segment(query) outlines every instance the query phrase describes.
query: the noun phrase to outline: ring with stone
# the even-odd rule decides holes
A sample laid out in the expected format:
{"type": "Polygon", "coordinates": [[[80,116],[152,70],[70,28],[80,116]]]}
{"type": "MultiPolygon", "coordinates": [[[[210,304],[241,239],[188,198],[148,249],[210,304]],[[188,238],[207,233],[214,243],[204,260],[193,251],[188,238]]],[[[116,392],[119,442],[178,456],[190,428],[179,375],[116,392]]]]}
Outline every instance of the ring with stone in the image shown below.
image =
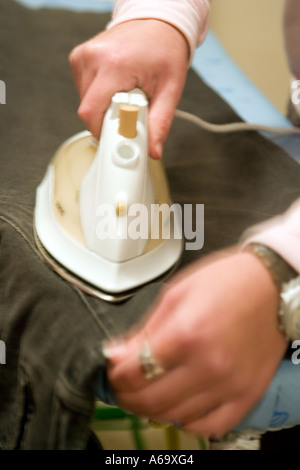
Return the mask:
{"type": "Polygon", "coordinates": [[[146,380],[150,380],[164,373],[165,371],[164,369],[157,361],[152,355],[150,346],[148,341],[145,341],[140,351],[139,356],[139,363],[141,367],[144,376],[146,380]]]}

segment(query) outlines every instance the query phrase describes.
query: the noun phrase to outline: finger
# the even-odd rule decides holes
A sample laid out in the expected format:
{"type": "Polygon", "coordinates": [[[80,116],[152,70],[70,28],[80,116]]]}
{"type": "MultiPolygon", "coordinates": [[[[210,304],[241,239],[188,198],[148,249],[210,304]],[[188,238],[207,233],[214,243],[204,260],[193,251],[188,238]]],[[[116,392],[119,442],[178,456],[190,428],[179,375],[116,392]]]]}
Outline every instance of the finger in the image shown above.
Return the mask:
{"type": "Polygon", "coordinates": [[[114,392],[121,407],[125,409],[130,410],[137,414],[155,418],[162,417],[166,414],[170,407],[175,407],[176,403],[182,399],[178,396],[183,394],[188,400],[190,391],[188,390],[182,390],[182,382],[180,378],[182,375],[182,368],[179,369],[168,371],[157,377],[147,381],[144,380],[142,388],[133,390],[118,391],[114,389],[114,392]]]}
{"type": "Polygon", "coordinates": [[[95,77],[92,83],[83,98],[78,110],[78,114],[85,124],[88,130],[99,140],[103,121],[105,114],[111,103],[112,98],[115,93],[122,91],[129,91],[135,86],[132,80],[125,81],[118,75],[112,74],[104,76],[99,72],[95,77]]]}
{"type": "MultiPolygon", "coordinates": [[[[109,369],[109,376],[112,386],[117,390],[137,390],[146,386],[145,379],[140,361],[141,353],[145,345],[149,345],[152,356],[165,371],[169,371],[175,367],[179,367],[185,360],[189,352],[190,346],[186,344],[186,338],[189,334],[186,326],[187,333],[184,336],[181,325],[183,323],[176,321],[177,316],[181,317],[183,307],[182,302],[184,297],[179,289],[174,288],[168,291],[156,302],[147,319],[145,324],[129,338],[122,340],[105,344],[105,348],[104,353],[111,366],[109,369]],[[171,325],[169,317],[172,313],[172,320],[171,325]]],[[[185,317],[187,312],[183,312],[185,317]]]]}
{"type": "Polygon", "coordinates": [[[111,360],[111,364],[108,368],[108,377],[110,382],[116,393],[131,393],[135,391],[143,391],[145,398],[149,392],[153,400],[157,397],[163,402],[165,400],[167,407],[175,406],[178,400],[192,393],[196,394],[200,390],[213,386],[219,377],[211,373],[211,367],[205,363],[201,365],[201,354],[199,358],[195,356],[195,351],[188,346],[182,347],[183,343],[177,334],[172,334],[167,324],[155,337],[147,335],[141,339],[140,334],[127,343],[116,347],[122,350],[123,357],[121,360],[121,355],[111,360]],[[155,375],[156,367],[154,369],[153,379],[147,380],[147,375],[149,368],[145,366],[141,353],[145,344],[150,346],[151,350],[150,359],[150,373],[154,363],[159,367],[159,374],[155,375]],[[169,396],[169,390],[172,390],[172,397],[169,396]],[[156,388],[152,387],[155,382],[156,388]]]}
{"type": "Polygon", "coordinates": [[[171,296],[168,296],[160,294],[150,307],[146,313],[143,322],[135,327],[124,336],[116,338],[104,343],[103,348],[103,352],[106,358],[113,364],[123,363],[128,358],[138,357],[137,356],[145,341],[150,341],[151,337],[156,335],[156,331],[159,332],[164,328],[165,317],[169,315],[169,310],[173,311],[176,307],[176,299],[172,299],[171,296]]]}
{"type": "MultiPolygon", "coordinates": [[[[156,344],[158,344],[158,350],[162,349],[158,342],[160,338],[149,340],[145,329],[127,342],[118,345],[111,350],[104,353],[110,362],[108,369],[108,377],[113,387],[116,391],[134,391],[149,386],[150,382],[146,378],[146,374],[149,369],[147,362],[148,352],[145,356],[145,349],[150,344],[151,358],[154,358],[158,368],[166,374],[173,368],[174,360],[174,356],[178,356],[174,350],[172,360],[168,361],[169,354],[165,355],[161,353],[157,352],[156,344]]],[[[160,378],[158,374],[151,382],[160,378]]],[[[165,343],[170,344],[169,340],[165,343]]]]}
{"type": "MultiPolygon", "coordinates": [[[[182,427],[189,423],[194,422],[197,417],[198,420],[202,419],[215,409],[221,406],[220,395],[218,391],[213,391],[211,390],[202,392],[197,390],[189,396],[183,395],[172,408],[172,401],[169,402],[169,408],[162,412],[155,418],[167,422],[175,422],[182,427]]],[[[202,388],[205,389],[205,384],[202,388]]]]}
{"type": "Polygon", "coordinates": [[[82,100],[94,79],[97,73],[97,69],[91,65],[89,61],[86,60],[85,45],[80,45],[73,49],[69,55],[69,62],[72,72],[74,80],[80,99],[82,100]]]}
{"type": "Polygon", "coordinates": [[[150,349],[151,355],[164,370],[167,371],[183,363],[188,349],[182,350],[182,341],[183,337],[177,329],[181,328],[180,323],[176,321],[177,313],[181,308],[181,299],[177,300],[175,296],[167,294],[155,305],[153,310],[144,325],[136,332],[131,337],[119,342],[106,344],[104,353],[112,366],[110,369],[110,378],[113,384],[118,390],[131,389],[138,389],[145,385],[145,379],[141,365],[141,354],[146,344],[150,349]],[[175,323],[170,325],[169,317],[171,312],[175,323]]]}
{"type": "Polygon", "coordinates": [[[214,409],[206,415],[199,419],[193,419],[190,423],[186,423],[181,427],[184,431],[195,434],[199,436],[215,439],[220,439],[225,434],[239,424],[245,415],[245,410],[240,403],[231,402],[229,403],[225,403],[214,409]]]}
{"type": "Polygon", "coordinates": [[[160,84],[151,100],[148,117],[149,119],[148,124],[149,152],[150,156],[155,159],[159,159],[162,157],[163,147],[169,133],[174,117],[175,111],[179,101],[181,92],[180,87],[176,84],[174,85],[166,79],[166,83],[160,84]]]}
{"type": "MultiPolygon", "coordinates": [[[[137,414],[150,417],[155,420],[159,421],[179,424],[183,426],[203,417],[220,405],[220,399],[218,391],[213,392],[210,390],[209,392],[200,390],[193,387],[193,389],[186,385],[189,381],[183,376],[182,371],[171,372],[164,378],[149,385],[146,389],[131,393],[126,392],[117,394],[118,402],[126,409],[131,410],[137,414]]],[[[206,389],[205,384],[202,389],[206,389]]]]}

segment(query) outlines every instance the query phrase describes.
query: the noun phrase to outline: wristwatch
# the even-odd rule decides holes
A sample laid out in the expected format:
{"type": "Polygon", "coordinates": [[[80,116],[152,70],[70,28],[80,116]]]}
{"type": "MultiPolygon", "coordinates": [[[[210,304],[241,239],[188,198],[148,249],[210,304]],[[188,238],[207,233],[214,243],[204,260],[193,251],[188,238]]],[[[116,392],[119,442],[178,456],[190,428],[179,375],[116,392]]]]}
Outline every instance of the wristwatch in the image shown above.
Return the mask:
{"type": "Polygon", "coordinates": [[[277,288],[280,300],[279,313],[279,327],[290,341],[300,339],[300,275],[277,253],[265,245],[257,243],[251,243],[245,246],[245,250],[250,252],[257,256],[268,270],[277,288]]]}

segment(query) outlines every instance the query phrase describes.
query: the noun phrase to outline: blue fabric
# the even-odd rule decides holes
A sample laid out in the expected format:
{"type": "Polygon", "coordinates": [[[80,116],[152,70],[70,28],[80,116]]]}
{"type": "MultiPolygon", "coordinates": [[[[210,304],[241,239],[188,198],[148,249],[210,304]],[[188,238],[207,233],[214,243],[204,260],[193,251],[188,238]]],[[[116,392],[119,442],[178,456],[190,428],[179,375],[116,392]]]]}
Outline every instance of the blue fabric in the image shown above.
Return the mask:
{"type": "MultiPolygon", "coordinates": [[[[280,365],[266,394],[256,406],[246,417],[235,430],[239,431],[253,429],[263,432],[273,429],[279,429],[288,426],[297,426],[300,422],[300,404],[298,392],[300,388],[300,365],[294,365],[290,359],[284,359],[280,365]]],[[[95,395],[107,404],[118,406],[116,398],[107,381],[105,370],[101,368],[101,373],[98,374],[95,386],[95,395]]]]}
{"type": "Polygon", "coordinates": [[[237,428],[237,430],[255,429],[259,431],[264,431],[267,429],[272,429],[281,428],[287,426],[294,426],[300,424],[300,402],[299,398],[300,380],[300,365],[293,363],[291,359],[284,359],[281,363],[265,396],[249,414],[237,428]]]}
{"type": "Polygon", "coordinates": [[[112,10],[114,3],[113,1],[95,0],[16,0],[25,6],[32,8],[64,8],[69,9],[74,11],[107,12],[112,10]]]}

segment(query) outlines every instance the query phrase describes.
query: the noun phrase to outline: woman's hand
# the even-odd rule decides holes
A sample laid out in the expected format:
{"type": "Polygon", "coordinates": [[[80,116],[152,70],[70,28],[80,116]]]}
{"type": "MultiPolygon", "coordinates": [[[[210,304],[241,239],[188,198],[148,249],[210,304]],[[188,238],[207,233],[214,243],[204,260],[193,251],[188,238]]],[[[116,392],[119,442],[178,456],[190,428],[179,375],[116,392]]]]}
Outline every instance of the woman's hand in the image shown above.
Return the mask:
{"type": "Polygon", "coordinates": [[[83,44],[76,47],[71,53],[69,58],[81,102],[78,113],[88,129],[99,140],[103,118],[114,94],[120,91],[129,91],[136,87],[142,89],[148,97],[150,103],[148,119],[149,154],[154,158],[161,158],[164,141],[167,137],[173,118],[176,107],[180,99],[185,82],[189,58],[189,50],[187,42],[180,32],[172,26],[164,22],[156,20],[135,20],[118,25],[101,33],[83,44]]]}
{"type": "Polygon", "coordinates": [[[218,438],[238,424],[262,396],[266,390],[284,354],[287,344],[278,326],[277,314],[278,306],[278,294],[268,271],[252,253],[232,251],[211,256],[184,271],[170,283],[140,329],[124,342],[113,344],[106,350],[109,361],[108,377],[121,407],[154,420],[178,424],[183,429],[201,436],[218,438]],[[139,360],[139,354],[146,340],[149,344],[153,356],[164,369],[164,373],[150,380],[145,379],[139,360]]]}

